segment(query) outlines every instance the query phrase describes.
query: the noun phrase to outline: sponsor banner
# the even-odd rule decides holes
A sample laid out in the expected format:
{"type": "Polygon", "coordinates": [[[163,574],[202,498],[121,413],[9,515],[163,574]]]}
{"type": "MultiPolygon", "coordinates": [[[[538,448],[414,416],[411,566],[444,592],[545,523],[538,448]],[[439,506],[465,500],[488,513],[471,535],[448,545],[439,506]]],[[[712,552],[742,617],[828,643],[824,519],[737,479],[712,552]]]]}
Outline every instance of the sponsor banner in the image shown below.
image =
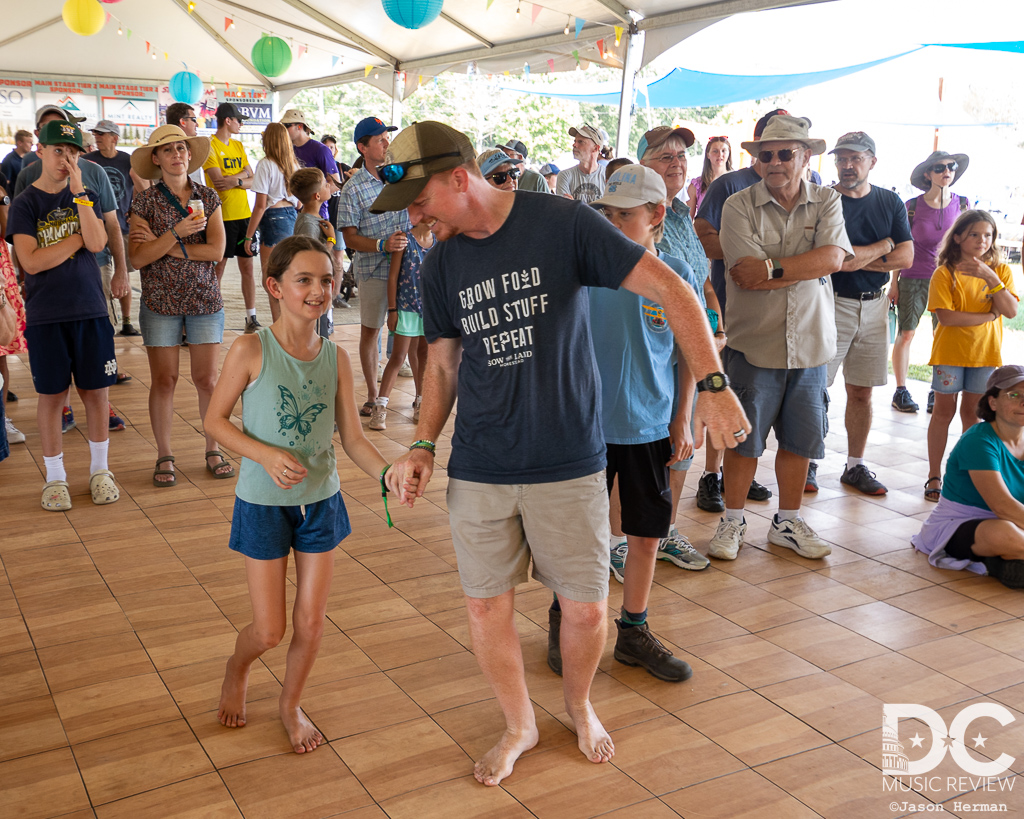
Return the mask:
{"type": "Polygon", "coordinates": [[[22,129],[33,130],[35,125],[34,120],[35,105],[33,101],[32,80],[0,78],[0,121],[4,122],[7,128],[12,130],[22,129]]]}
{"type": "Polygon", "coordinates": [[[91,83],[63,83],[37,80],[34,83],[36,109],[45,105],[54,105],[67,111],[76,117],[84,117],[89,121],[87,125],[94,124],[99,118],[99,109],[95,84],[91,83]]]}
{"type": "Polygon", "coordinates": [[[126,99],[103,96],[102,101],[103,119],[108,119],[121,126],[133,126],[149,128],[154,128],[158,125],[157,118],[157,104],[156,99],[126,99]]]}

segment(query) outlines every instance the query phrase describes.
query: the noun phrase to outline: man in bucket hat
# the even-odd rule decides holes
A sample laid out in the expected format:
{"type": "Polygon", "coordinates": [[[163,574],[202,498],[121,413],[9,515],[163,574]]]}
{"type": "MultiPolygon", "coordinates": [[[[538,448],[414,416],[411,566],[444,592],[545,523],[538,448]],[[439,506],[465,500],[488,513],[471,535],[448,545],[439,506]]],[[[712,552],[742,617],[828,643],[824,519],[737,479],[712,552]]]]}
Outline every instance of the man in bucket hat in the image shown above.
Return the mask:
{"type": "MultiPolygon", "coordinates": [[[[828,384],[830,388],[842,366],[847,397],[845,425],[848,438],[847,465],[840,479],[842,483],[868,495],[884,495],[888,490],[863,463],[872,417],[871,399],[873,387],[888,384],[888,331],[886,287],[890,271],[909,267],[913,259],[913,241],[904,205],[894,191],[870,185],[868,176],[876,161],[875,141],[861,130],[841,135],[833,151],[839,181],[835,188],[840,194],[846,228],[855,255],[832,276],[837,332],[837,353],[828,366],[828,384]]],[[[817,492],[816,463],[811,461],[805,491],[817,492]]]]}
{"type": "Polygon", "coordinates": [[[572,153],[578,164],[560,171],[557,178],[555,192],[566,197],[589,203],[599,198],[605,191],[604,169],[598,162],[605,140],[600,130],[587,123],[577,127],[571,127],[567,133],[574,138],[572,153]]]}
{"type": "Polygon", "coordinates": [[[826,370],[837,349],[831,277],[854,254],[845,230],[839,192],[804,181],[811,156],[825,152],[825,141],[809,137],[810,120],[779,114],[770,119],[759,140],[741,143],[760,162],[761,181],[729,198],[722,213],[721,241],[726,271],[728,345],[722,355],[726,370],[754,427],[751,436],[724,455],[725,514],[710,545],[710,555],[719,559],[735,560],[745,535],[744,502],[770,429],[774,429],[779,448],[774,462],[779,491],[779,511],[772,521],[768,537],[770,543],[794,550],[805,558],[823,558],[832,549],[798,516],[810,458],[823,458],[827,425],[826,370]]]}
{"type": "Polygon", "coordinates": [[[501,739],[474,766],[477,781],[494,786],[511,773],[518,756],[536,745],[539,737],[514,618],[515,586],[526,581],[532,557],[534,576],[558,595],[549,613],[549,664],[562,669],[566,710],[575,727],[581,752],[594,764],[610,760],[615,748],[590,703],[590,687],[605,643],[609,570],[609,527],[601,408],[588,319],[587,287],[624,287],[659,304],[696,378],[706,384],[696,409],[718,447],[735,446],[749,426],[724,377],[697,294],[663,263],[619,232],[594,210],[560,197],[499,190],[482,178],[468,137],[439,122],[419,122],[398,134],[379,173],[387,184],[372,206],[373,212],[407,209],[412,223],[427,222],[439,241],[426,257],[422,271],[425,333],[430,345],[416,444],[394,464],[402,502],[411,506],[423,493],[434,470],[434,445],[459,397],[459,409],[448,471],[448,508],[476,657],[505,715],[507,727],[501,739]]]}

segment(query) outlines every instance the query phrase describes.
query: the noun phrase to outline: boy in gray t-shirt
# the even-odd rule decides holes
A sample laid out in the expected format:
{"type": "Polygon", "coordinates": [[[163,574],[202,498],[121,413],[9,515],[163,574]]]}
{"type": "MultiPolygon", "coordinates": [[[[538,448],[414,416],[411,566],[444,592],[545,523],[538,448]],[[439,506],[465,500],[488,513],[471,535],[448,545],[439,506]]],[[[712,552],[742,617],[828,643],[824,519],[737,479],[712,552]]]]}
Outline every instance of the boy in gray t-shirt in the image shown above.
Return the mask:
{"type": "MultiPolygon", "coordinates": [[[[320,213],[321,204],[327,201],[331,195],[327,180],[323,172],[317,168],[301,168],[294,173],[289,181],[289,192],[301,202],[302,206],[294,224],[293,235],[310,237],[330,245],[332,249],[336,247],[335,229],[329,220],[321,218],[320,213]]],[[[323,338],[329,338],[333,331],[333,307],[329,301],[327,309],[320,319],[318,331],[323,338]]],[[[276,320],[276,305],[272,303],[272,312],[276,320]]]]}

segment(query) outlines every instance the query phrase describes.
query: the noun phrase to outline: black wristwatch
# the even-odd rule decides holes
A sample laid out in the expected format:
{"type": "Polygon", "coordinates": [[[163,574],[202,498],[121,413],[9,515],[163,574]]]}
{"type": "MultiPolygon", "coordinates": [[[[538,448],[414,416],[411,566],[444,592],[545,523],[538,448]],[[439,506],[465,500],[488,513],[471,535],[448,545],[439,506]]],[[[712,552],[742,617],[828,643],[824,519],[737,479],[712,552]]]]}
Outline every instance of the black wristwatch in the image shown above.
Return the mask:
{"type": "Polygon", "coordinates": [[[724,391],[730,384],[728,376],[720,372],[708,373],[706,377],[696,382],[697,393],[706,391],[715,393],[724,391]]]}
{"type": "Polygon", "coordinates": [[[784,273],[784,269],[778,266],[774,266],[770,273],[770,279],[781,279],[784,273]]]}

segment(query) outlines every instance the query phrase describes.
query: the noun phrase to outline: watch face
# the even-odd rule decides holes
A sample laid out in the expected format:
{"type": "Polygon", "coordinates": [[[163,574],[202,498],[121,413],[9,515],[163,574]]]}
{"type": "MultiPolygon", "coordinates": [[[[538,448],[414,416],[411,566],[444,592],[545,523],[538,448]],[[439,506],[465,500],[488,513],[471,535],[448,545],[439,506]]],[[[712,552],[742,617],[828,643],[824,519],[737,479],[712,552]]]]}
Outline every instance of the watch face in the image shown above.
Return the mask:
{"type": "Polygon", "coordinates": [[[715,373],[708,376],[710,390],[719,391],[725,388],[725,378],[720,374],[715,373]]]}

